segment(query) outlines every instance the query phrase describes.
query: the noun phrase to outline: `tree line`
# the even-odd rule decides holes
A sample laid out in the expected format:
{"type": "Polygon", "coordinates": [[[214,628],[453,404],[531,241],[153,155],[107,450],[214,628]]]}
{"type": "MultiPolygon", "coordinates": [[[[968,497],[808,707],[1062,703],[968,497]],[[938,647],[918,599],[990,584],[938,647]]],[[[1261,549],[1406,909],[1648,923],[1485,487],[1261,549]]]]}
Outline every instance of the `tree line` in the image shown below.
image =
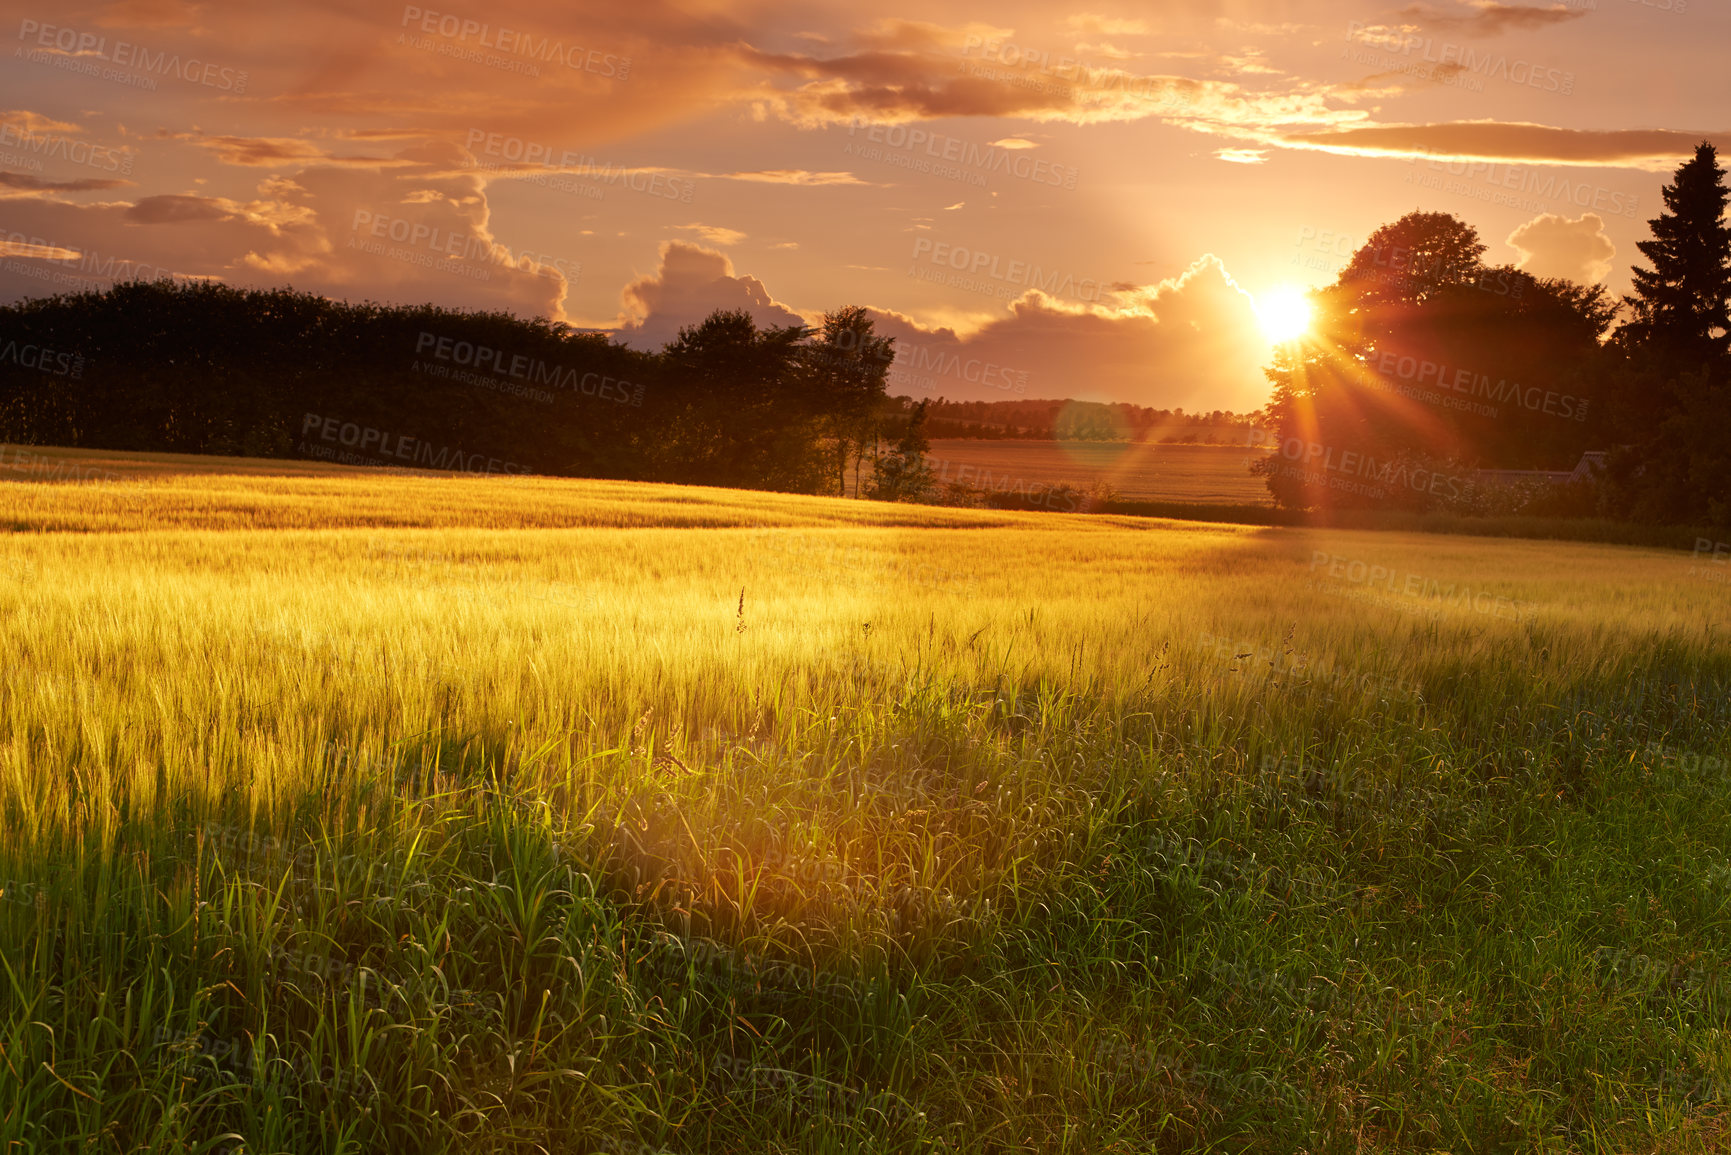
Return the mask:
{"type": "Polygon", "coordinates": [[[819,326],[761,327],[744,311],[717,311],[657,352],[643,352],[546,321],[502,313],[340,302],[289,288],[262,290],[163,279],[26,301],[0,309],[0,441],[77,447],[324,460],[357,464],[556,474],[839,494],[883,433],[904,433],[909,410],[885,397],[894,342],[876,335],[866,309],[849,306],[826,315],[819,326]]]}
{"type": "Polygon", "coordinates": [[[1122,402],[1106,403],[1061,399],[1040,399],[989,401],[953,401],[939,396],[930,406],[927,433],[932,437],[995,440],[1020,439],[1245,444],[1254,427],[1254,416],[1223,410],[1186,414],[1182,408],[1171,410],[1122,402]]]}
{"type": "Polygon", "coordinates": [[[1314,321],[1308,336],[1281,346],[1268,373],[1275,390],[1266,414],[1275,432],[1272,453],[1254,465],[1281,506],[1317,510],[1365,508],[1606,516],[1676,524],[1724,524],[1731,519],[1731,322],[1731,227],[1725,220],[1727,192],[1713,146],[1703,143],[1664,190],[1664,209],[1638,247],[1652,267],[1634,269],[1634,292],[1617,302],[1604,289],[1484,263],[1485,246],[1471,226],[1447,213],[1414,212],[1374,232],[1332,284],[1311,293],[1314,321]],[[1575,483],[1529,483],[1488,470],[1571,470],[1585,460],[1590,474],[1575,483]]]}

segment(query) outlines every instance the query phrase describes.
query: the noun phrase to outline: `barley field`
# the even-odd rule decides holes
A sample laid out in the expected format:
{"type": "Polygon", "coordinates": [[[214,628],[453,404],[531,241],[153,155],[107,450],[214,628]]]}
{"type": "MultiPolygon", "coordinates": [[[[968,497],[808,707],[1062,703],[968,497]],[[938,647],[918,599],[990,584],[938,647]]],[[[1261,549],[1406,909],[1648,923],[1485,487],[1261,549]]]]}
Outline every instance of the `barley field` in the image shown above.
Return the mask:
{"type": "Polygon", "coordinates": [[[1676,1152],[1721,1151],[1731,1139],[1731,743],[1725,566],[1633,547],[966,510],[616,482],[407,474],[272,462],[6,448],[0,455],[0,1065],[0,1142],[11,1152],[1676,1152]]]}
{"type": "Polygon", "coordinates": [[[1058,484],[1084,489],[1100,483],[1111,487],[1124,500],[1223,505],[1272,505],[1264,479],[1250,473],[1251,464],[1265,449],[1223,446],[1112,442],[938,439],[931,441],[930,462],[939,483],[957,481],[975,488],[1039,494],[1058,484]]]}

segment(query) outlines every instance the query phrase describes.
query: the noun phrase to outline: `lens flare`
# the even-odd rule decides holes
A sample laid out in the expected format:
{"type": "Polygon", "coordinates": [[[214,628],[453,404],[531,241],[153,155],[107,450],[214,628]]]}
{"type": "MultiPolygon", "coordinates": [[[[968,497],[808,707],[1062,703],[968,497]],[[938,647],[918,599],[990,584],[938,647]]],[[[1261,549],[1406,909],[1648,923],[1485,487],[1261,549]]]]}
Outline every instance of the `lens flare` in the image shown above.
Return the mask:
{"type": "Polygon", "coordinates": [[[1263,295],[1257,300],[1256,307],[1260,324],[1266,336],[1277,344],[1297,340],[1309,331],[1312,318],[1312,306],[1302,290],[1289,286],[1283,286],[1263,295]]]}

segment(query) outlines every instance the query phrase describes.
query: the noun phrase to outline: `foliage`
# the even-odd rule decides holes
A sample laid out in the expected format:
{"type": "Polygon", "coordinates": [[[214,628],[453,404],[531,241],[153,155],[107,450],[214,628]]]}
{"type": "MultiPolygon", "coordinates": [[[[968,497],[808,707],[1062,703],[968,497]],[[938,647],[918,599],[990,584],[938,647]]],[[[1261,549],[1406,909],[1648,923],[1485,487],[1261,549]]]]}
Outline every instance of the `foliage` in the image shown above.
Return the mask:
{"type": "Polygon", "coordinates": [[[905,426],[892,451],[876,460],[873,478],[867,491],[868,496],[886,501],[924,501],[936,493],[938,486],[924,457],[930,447],[924,431],[928,402],[922,401],[913,406],[907,417],[905,426]]]}
{"type": "Polygon", "coordinates": [[[239,290],[216,284],[163,281],[35,300],[0,309],[0,349],[47,348],[58,353],[47,372],[13,354],[0,361],[0,438],[15,443],[304,459],[328,454],[351,463],[405,464],[378,443],[520,468],[550,474],[650,479],[817,492],[833,485],[832,460],[860,438],[859,423],[883,392],[891,346],[857,307],[829,314],[815,342],[803,327],[758,330],[749,314],[720,312],[685,330],[659,354],[646,354],[539,319],[434,308],[341,303],[291,289],[239,290]],[[364,444],[324,444],[308,423],[325,420],[375,434],[364,444]]]}

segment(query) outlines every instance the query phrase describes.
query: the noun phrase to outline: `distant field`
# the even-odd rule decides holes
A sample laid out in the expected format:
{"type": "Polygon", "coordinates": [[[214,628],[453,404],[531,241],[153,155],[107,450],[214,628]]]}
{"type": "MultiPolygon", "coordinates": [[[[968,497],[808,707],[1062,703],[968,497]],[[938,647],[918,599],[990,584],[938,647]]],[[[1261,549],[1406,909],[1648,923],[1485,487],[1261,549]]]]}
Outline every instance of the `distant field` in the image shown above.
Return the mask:
{"type": "Polygon", "coordinates": [[[1249,465],[1258,451],[1245,448],[1100,442],[1008,441],[945,439],[932,441],[929,458],[940,480],[961,480],[980,488],[1022,488],[1066,483],[1083,488],[1098,480],[1110,484],[1126,500],[1149,500],[1204,504],[1272,504],[1264,482],[1249,473],[1249,465]]]}
{"type": "Polygon", "coordinates": [[[1731,1090],[1731,610],[1719,566],[1675,552],[1598,545],[952,509],[617,482],[427,475],[219,459],[7,450],[0,466],[0,1008],[0,1152],[881,1153],[1144,1155],[1159,1152],[1723,1152],[1731,1090]]]}

